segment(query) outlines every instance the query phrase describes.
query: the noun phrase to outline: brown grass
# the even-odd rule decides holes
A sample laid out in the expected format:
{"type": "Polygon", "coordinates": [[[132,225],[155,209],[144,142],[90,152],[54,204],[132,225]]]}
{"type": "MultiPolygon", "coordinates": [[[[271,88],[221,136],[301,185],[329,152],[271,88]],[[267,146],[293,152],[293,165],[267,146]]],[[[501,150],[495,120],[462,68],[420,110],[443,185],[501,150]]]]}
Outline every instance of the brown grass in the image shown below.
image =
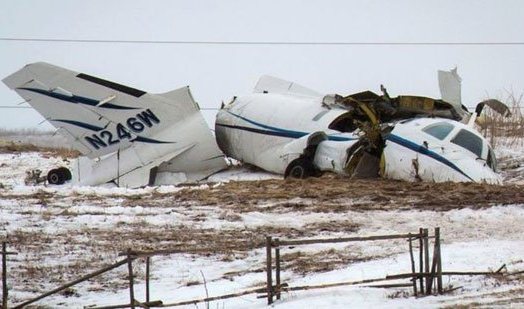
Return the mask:
{"type": "Polygon", "coordinates": [[[366,261],[377,257],[363,256],[361,252],[355,251],[353,247],[353,250],[345,249],[347,250],[342,250],[328,249],[312,253],[308,253],[301,251],[297,251],[290,253],[285,253],[281,255],[282,267],[283,270],[291,270],[302,275],[317,272],[325,272],[334,270],[342,266],[348,266],[348,264],[366,261]]]}
{"type": "Polygon", "coordinates": [[[36,146],[31,144],[23,143],[8,142],[0,141],[0,153],[11,153],[34,152],[40,152],[47,156],[54,156],[66,158],[75,158],[81,155],[79,151],[71,149],[67,148],[57,148],[36,146]]]}
{"type": "MultiPolygon", "coordinates": [[[[300,211],[306,213],[343,213],[349,211],[388,210],[410,210],[414,208],[425,210],[444,211],[453,209],[470,208],[476,209],[490,207],[494,205],[503,205],[524,203],[524,186],[506,184],[502,186],[473,183],[438,183],[408,182],[382,179],[360,180],[350,180],[346,178],[327,174],[319,178],[312,178],[305,180],[280,180],[276,179],[259,181],[231,182],[206,190],[199,190],[188,188],[176,192],[166,193],[152,192],[139,199],[134,196],[113,195],[106,198],[121,199],[119,205],[126,207],[143,206],[150,208],[172,208],[193,209],[215,205],[220,205],[220,212],[216,215],[223,219],[234,222],[240,220],[242,214],[252,212],[288,213],[292,211],[300,211]]],[[[11,191],[0,192],[0,197],[6,199],[24,199],[31,203],[52,204],[57,202],[52,194],[42,191],[31,194],[21,194],[11,191]]],[[[94,205],[105,205],[107,200],[94,195],[72,195],[67,198],[68,205],[79,205],[88,201],[94,205]]],[[[194,218],[198,220],[199,213],[197,211],[194,218]]],[[[352,227],[346,227],[349,231],[352,227]]]]}

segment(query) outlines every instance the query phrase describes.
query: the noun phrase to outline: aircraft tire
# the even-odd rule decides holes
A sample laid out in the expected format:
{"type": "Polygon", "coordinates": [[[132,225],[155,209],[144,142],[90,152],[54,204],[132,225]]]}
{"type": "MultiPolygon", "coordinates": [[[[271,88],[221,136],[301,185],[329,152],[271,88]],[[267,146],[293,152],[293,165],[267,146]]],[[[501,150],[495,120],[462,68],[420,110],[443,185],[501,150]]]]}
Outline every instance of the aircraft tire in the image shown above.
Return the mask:
{"type": "Polygon", "coordinates": [[[57,169],[61,174],[62,172],[63,178],[65,181],[70,180],[72,179],[72,175],[69,169],[65,167],[61,167],[57,169]]]}
{"type": "Polygon", "coordinates": [[[290,171],[289,177],[294,178],[301,179],[306,178],[306,172],[304,167],[300,165],[295,165],[290,171]]]}
{"type": "Polygon", "coordinates": [[[284,176],[287,178],[303,179],[308,177],[310,175],[307,163],[302,157],[291,162],[287,168],[284,176]]]}
{"type": "Polygon", "coordinates": [[[58,185],[60,185],[64,183],[65,181],[65,176],[63,172],[58,169],[53,169],[49,171],[47,175],[47,180],[49,184],[58,185]]]}

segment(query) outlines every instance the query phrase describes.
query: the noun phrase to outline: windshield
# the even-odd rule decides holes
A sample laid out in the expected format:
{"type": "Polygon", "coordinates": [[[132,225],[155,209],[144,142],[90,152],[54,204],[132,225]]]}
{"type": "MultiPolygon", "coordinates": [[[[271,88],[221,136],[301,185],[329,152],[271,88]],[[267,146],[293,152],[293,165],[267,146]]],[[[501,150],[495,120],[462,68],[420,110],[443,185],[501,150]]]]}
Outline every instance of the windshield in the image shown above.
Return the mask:
{"type": "Polygon", "coordinates": [[[482,139],[475,134],[465,129],[461,129],[457,135],[451,140],[451,142],[464,148],[470,151],[475,154],[479,158],[481,158],[483,142],[482,139]]]}
{"type": "Polygon", "coordinates": [[[423,131],[428,134],[431,135],[440,140],[444,140],[449,134],[453,129],[455,127],[451,124],[446,122],[442,122],[434,124],[433,124],[426,127],[421,131],[423,131]]]}

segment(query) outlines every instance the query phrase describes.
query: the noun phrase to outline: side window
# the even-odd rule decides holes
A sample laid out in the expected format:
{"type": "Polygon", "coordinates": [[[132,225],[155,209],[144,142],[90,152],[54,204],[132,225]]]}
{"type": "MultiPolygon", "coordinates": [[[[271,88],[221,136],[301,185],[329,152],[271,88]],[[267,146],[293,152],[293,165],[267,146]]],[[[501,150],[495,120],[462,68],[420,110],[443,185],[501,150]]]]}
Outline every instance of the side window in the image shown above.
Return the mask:
{"type": "Polygon", "coordinates": [[[463,129],[450,141],[470,151],[479,157],[481,157],[483,143],[481,138],[471,132],[463,129]]]}
{"type": "Polygon", "coordinates": [[[423,131],[428,134],[433,136],[438,139],[443,140],[447,137],[449,133],[453,130],[454,126],[452,124],[444,122],[440,122],[440,123],[433,124],[426,127],[421,131],[423,131]]]}

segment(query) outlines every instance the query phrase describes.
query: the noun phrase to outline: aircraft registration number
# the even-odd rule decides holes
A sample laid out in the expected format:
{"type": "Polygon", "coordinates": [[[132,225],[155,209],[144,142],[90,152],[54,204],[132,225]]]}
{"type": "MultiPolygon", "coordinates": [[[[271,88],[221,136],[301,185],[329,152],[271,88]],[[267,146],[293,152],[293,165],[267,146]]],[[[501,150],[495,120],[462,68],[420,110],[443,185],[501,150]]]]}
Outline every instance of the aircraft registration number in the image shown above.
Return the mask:
{"type": "Polygon", "coordinates": [[[149,109],[148,109],[137,114],[133,117],[129,117],[125,122],[117,124],[114,132],[107,130],[103,130],[90,136],[85,136],[85,140],[94,148],[97,150],[104,147],[108,147],[119,143],[125,139],[131,140],[133,137],[131,133],[139,133],[160,123],[159,118],[149,109]]]}

